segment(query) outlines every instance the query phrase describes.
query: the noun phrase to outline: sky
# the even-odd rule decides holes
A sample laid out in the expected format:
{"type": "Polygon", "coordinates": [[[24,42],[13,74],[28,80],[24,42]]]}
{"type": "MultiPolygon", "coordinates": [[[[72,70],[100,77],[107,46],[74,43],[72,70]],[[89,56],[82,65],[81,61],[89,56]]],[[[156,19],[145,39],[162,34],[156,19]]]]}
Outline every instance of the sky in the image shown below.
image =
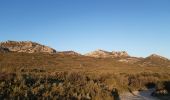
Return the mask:
{"type": "Polygon", "coordinates": [[[154,53],[170,58],[170,0],[0,0],[0,41],[14,40],[15,41],[32,41],[40,43],[54,48],[58,51],[64,51],[71,50],[82,53],[86,53],[97,49],[101,49],[109,51],[127,51],[130,55],[135,56],[140,56],[145,57],[150,55],[154,53]]]}

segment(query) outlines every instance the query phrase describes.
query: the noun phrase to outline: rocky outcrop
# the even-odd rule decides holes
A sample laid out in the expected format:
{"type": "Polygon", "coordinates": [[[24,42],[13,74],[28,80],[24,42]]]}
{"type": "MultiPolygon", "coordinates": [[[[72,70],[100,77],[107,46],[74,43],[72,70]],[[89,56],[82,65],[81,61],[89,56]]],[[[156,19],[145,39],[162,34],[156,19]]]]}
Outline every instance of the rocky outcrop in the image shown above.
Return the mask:
{"type": "Polygon", "coordinates": [[[131,63],[132,64],[140,61],[144,58],[132,57],[127,57],[129,58],[124,58],[117,60],[120,62],[127,63],[131,63]]]}
{"type": "Polygon", "coordinates": [[[85,54],[85,56],[94,57],[99,58],[100,57],[104,58],[108,57],[112,57],[110,56],[111,54],[111,52],[109,52],[102,50],[98,50],[85,54]]]}
{"type": "Polygon", "coordinates": [[[129,57],[128,53],[127,53],[124,51],[116,52],[114,51],[110,52],[102,50],[98,50],[85,54],[85,56],[93,57],[100,58],[114,58],[125,57],[129,57]]]}
{"type": "Polygon", "coordinates": [[[117,52],[113,51],[112,52],[113,57],[129,57],[128,53],[124,51],[117,52]]]}
{"type": "Polygon", "coordinates": [[[0,47],[0,53],[5,53],[9,52],[9,49],[8,48],[0,47]]]}
{"type": "Polygon", "coordinates": [[[78,56],[82,55],[78,53],[73,51],[61,51],[63,52],[58,52],[58,54],[71,55],[78,56]]]}
{"type": "Polygon", "coordinates": [[[1,47],[9,49],[9,51],[15,52],[19,52],[34,53],[56,53],[56,50],[53,49],[47,46],[42,45],[34,42],[28,41],[19,41],[21,42],[13,41],[8,41],[6,42],[1,42],[0,45],[1,47]]]}

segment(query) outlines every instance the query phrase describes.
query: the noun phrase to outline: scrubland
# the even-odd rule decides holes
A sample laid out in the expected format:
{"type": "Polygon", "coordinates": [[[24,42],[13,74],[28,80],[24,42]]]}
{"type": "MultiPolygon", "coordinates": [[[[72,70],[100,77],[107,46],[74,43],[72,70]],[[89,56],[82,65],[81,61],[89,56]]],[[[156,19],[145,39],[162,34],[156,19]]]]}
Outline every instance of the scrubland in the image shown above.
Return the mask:
{"type": "Polygon", "coordinates": [[[69,55],[59,54],[49,54],[35,53],[31,54],[25,53],[1,53],[0,56],[0,99],[17,99],[24,100],[32,99],[30,100],[38,99],[42,99],[49,100],[47,99],[66,100],[119,100],[119,94],[125,92],[129,92],[139,90],[144,90],[149,88],[153,88],[153,87],[157,89],[153,95],[158,97],[163,98],[162,96],[169,96],[170,90],[170,67],[166,66],[140,66],[140,63],[132,64],[119,62],[115,59],[109,58],[95,58],[80,56],[69,55]]]}

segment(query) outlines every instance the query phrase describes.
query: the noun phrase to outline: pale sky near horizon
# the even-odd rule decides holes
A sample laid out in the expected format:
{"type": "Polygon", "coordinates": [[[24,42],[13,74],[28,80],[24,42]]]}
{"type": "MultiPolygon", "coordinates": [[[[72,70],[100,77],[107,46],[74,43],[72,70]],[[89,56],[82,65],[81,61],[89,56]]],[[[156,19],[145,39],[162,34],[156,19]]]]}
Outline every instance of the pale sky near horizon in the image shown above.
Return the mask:
{"type": "Polygon", "coordinates": [[[86,53],[98,49],[102,49],[110,51],[127,51],[130,55],[135,56],[140,56],[145,57],[153,53],[154,53],[170,58],[170,0],[0,0],[0,41],[14,40],[19,41],[28,41],[26,40],[37,42],[54,48],[59,51],[72,50],[82,53],[86,53]]]}

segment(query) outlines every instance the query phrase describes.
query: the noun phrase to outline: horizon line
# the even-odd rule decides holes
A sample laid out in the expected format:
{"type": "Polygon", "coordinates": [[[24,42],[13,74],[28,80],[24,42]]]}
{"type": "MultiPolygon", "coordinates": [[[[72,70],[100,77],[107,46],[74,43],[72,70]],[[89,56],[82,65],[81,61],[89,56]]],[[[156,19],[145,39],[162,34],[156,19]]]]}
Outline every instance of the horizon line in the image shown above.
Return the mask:
{"type": "Polygon", "coordinates": [[[125,52],[131,57],[133,57],[146,58],[152,55],[157,55],[165,58],[170,59],[170,58],[166,56],[162,56],[161,54],[157,53],[152,53],[147,56],[141,56],[133,55],[129,54],[129,52],[125,50],[108,50],[100,48],[88,51],[85,53],[80,52],[82,51],[73,50],[75,49],[63,50],[58,50],[55,48],[51,46],[44,44],[40,43],[42,42],[27,40],[8,40],[4,41],[0,40],[0,43],[7,42],[11,42],[9,41],[16,42],[29,42],[36,43],[41,45],[46,46],[55,50],[57,51],[55,52],[59,52],[72,51],[82,55],[88,54],[88,53],[101,50],[103,51],[110,52],[125,52]]]}

